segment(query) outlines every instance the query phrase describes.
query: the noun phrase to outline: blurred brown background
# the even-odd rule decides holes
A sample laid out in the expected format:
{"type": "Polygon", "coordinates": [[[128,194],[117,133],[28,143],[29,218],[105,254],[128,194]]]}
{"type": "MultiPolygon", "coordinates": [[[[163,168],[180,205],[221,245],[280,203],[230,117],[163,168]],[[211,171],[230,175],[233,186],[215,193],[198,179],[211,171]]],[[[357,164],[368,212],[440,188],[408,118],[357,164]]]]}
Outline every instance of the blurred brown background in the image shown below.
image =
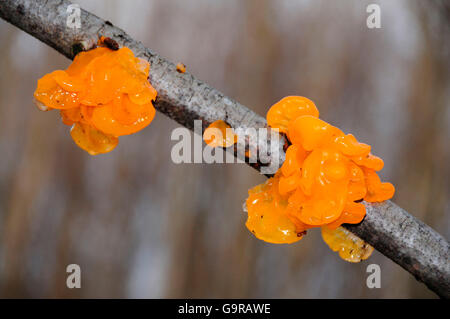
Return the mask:
{"type": "MultiPolygon", "coordinates": [[[[53,70],[67,68],[69,61],[42,43],[5,22],[0,20],[0,273],[0,297],[217,297],[324,298],[435,297],[408,273],[376,251],[370,260],[357,265],[343,262],[323,244],[318,231],[312,231],[299,243],[287,246],[272,245],[256,240],[244,227],[246,217],[241,208],[250,187],[265,180],[256,171],[242,164],[173,164],[170,160],[170,132],[178,125],[160,113],[150,126],[138,134],[123,138],[116,150],[109,154],[91,157],[72,142],[68,127],[63,125],[57,112],[39,112],[33,105],[32,96],[38,78],[53,70]],[[382,289],[366,288],[366,267],[370,262],[382,265],[382,289]],[[82,272],[82,288],[69,290],[66,286],[66,266],[72,263],[80,264],[82,272]]],[[[227,0],[89,1],[74,1],[128,31],[131,35],[170,60],[185,63],[191,73],[261,114],[265,114],[269,106],[286,95],[304,95],[315,101],[323,118],[373,146],[373,152],[386,160],[382,178],[396,184],[395,202],[448,237],[450,233],[449,165],[450,107],[449,7],[442,1],[311,1],[227,0]],[[382,29],[368,29],[366,8],[369,3],[380,3],[382,29]]]]}

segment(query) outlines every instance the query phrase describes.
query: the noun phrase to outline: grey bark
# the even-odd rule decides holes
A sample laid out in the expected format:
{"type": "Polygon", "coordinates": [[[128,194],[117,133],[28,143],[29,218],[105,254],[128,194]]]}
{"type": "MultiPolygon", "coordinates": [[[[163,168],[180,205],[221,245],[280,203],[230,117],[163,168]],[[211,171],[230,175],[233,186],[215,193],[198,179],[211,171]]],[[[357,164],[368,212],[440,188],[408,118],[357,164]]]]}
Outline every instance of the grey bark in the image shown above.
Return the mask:
{"type": "MultiPolygon", "coordinates": [[[[71,60],[80,50],[89,50],[95,46],[99,36],[111,37],[121,45],[129,47],[136,55],[149,61],[151,65],[150,82],[159,93],[155,106],[158,110],[187,128],[193,129],[194,120],[201,120],[204,128],[210,123],[220,119],[226,121],[232,128],[260,128],[268,126],[265,119],[196,78],[187,72],[183,74],[176,71],[175,65],[144,46],[111,23],[81,9],[81,28],[75,29],[67,27],[68,7],[71,3],[65,0],[1,0],[0,5],[0,16],[4,19],[52,47],[71,60]]],[[[343,225],[348,229],[372,245],[379,251],[411,273],[418,280],[424,283],[440,297],[450,298],[449,242],[430,227],[417,219],[391,201],[378,204],[364,203],[367,209],[367,215],[359,225],[343,225]]],[[[265,141],[260,140],[256,143],[246,140],[249,145],[250,153],[260,154],[259,160],[264,163],[275,161],[281,165],[284,160],[283,146],[285,141],[283,137],[273,140],[269,138],[265,141]],[[278,154],[269,152],[271,143],[278,150],[278,154]]],[[[261,169],[261,163],[249,164],[257,169],[261,169]]]]}

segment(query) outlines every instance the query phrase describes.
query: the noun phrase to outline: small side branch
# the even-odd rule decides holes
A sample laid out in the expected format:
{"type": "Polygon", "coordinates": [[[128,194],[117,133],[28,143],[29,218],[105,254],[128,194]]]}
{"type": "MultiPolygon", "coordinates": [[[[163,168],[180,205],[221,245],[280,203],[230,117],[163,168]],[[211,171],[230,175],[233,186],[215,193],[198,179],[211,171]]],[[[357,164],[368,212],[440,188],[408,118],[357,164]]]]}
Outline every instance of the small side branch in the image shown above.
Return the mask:
{"type": "MultiPolygon", "coordinates": [[[[94,47],[100,35],[113,38],[120,44],[133,50],[136,56],[147,59],[151,65],[151,83],[159,93],[155,106],[159,111],[186,127],[193,129],[194,120],[201,120],[205,126],[216,120],[224,120],[234,128],[257,128],[268,127],[265,119],[247,108],[187,73],[178,73],[174,64],[163,58],[110,23],[84,10],[81,11],[81,29],[72,29],[67,26],[67,8],[71,3],[66,0],[1,0],[0,5],[0,17],[49,45],[70,59],[81,50],[87,50],[94,47]]],[[[440,297],[450,298],[449,242],[430,227],[420,221],[390,201],[379,204],[366,203],[367,213],[364,221],[357,225],[345,225],[345,227],[375,247],[376,249],[414,275],[416,279],[424,283],[440,297]]],[[[282,164],[284,160],[283,144],[285,139],[260,141],[249,145],[250,149],[266,156],[263,160],[282,164]],[[269,153],[271,143],[277,143],[276,148],[281,151],[277,155],[269,153]]]]}

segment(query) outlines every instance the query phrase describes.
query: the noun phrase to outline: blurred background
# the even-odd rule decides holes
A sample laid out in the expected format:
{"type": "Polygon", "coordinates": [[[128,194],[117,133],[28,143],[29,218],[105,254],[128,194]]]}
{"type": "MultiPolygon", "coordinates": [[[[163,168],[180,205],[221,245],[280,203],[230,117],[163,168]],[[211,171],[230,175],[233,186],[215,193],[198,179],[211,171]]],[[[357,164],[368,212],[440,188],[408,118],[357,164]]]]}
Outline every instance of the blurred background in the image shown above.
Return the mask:
{"type": "MultiPolygon", "coordinates": [[[[161,297],[266,298],[383,298],[436,297],[426,287],[397,265],[376,251],[368,261],[357,264],[345,263],[324,244],[318,231],[310,231],[302,241],[292,245],[272,245],[258,240],[246,230],[242,204],[249,188],[264,181],[264,177],[244,164],[173,164],[170,159],[170,134],[177,124],[160,113],[149,127],[132,136],[122,138],[118,147],[110,154],[92,157],[75,145],[57,112],[40,112],[34,107],[32,99],[37,79],[56,69],[65,69],[71,62],[39,41],[1,20],[0,25],[0,226],[0,297],[127,298],[161,297]],[[82,275],[81,289],[67,289],[66,284],[66,265],[80,264],[82,275]],[[371,262],[381,265],[381,289],[368,289],[366,268],[371,262]]],[[[385,160],[382,178],[396,185],[395,202],[448,238],[450,233],[450,128],[450,27],[450,8],[446,1],[385,1],[225,0],[89,1],[74,2],[126,30],[129,34],[171,61],[185,63],[191,73],[262,115],[277,101],[287,95],[302,95],[314,100],[324,119],[372,145],[374,153],[385,160]],[[372,2],[381,6],[381,29],[368,29],[366,8],[372,2]]]]}

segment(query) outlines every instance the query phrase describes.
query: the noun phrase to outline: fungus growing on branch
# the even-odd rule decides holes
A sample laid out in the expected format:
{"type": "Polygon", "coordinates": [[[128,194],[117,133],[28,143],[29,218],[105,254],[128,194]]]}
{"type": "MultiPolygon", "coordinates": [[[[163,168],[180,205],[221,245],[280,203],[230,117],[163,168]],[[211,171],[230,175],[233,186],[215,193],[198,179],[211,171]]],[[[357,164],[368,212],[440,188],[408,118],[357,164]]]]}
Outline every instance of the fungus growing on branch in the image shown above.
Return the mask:
{"type": "Polygon", "coordinates": [[[338,227],[343,224],[358,224],[365,218],[366,210],[361,201],[376,202],[384,201],[393,197],[395,190],[391,183],[382,183],[376,172],[382,169],[384,164],[381,158],[372,155],[370,145],[359,142],[352,134],[348,134],[318,118],[319,113],[313,101],[303,97],[289,96],[274,104],[267,113],[268,124],[286,134],[291,144],[287,148],[285,161],[277,173],[269,181],[250,190],[246,203],[248,212],[247,228],[258,238],[273,243],[292,243],[301,239],[307,229],[322,227],[325,240],[333,250],[337,249],[335,243],[338,237],[339,243],[355,252],[357,247],[364,247],[363,257],[348,257],[347,253],[339,254],[349,261],[361,260],[369,257],[371,252],[366,243],[355,246],[355,235],[338,227]]]}
{"type": "Polygon", "coordinates": [[[127,47],[116,48],[112,42],[103,37],[99,40],[99,44],[105,43],[105,47],[98,47],[92,50],[79,53],[75,58],[72,64],[65,70],[58,70],[46,75],[39,80],[34,95],[36,103],[41,110],[47,110],[56,109],[60,110],[63,123],[72,126],[71,135],[76,144],[90,154],[95,155],[108,152],[114,149],[118,143],[118,137],[135,133],[146,127],[154,119],[155,111],[152,102],[156,99],[157,93],[148,81],[150,67],[148,62],[135,57],[132,51],[127,47]]]}

